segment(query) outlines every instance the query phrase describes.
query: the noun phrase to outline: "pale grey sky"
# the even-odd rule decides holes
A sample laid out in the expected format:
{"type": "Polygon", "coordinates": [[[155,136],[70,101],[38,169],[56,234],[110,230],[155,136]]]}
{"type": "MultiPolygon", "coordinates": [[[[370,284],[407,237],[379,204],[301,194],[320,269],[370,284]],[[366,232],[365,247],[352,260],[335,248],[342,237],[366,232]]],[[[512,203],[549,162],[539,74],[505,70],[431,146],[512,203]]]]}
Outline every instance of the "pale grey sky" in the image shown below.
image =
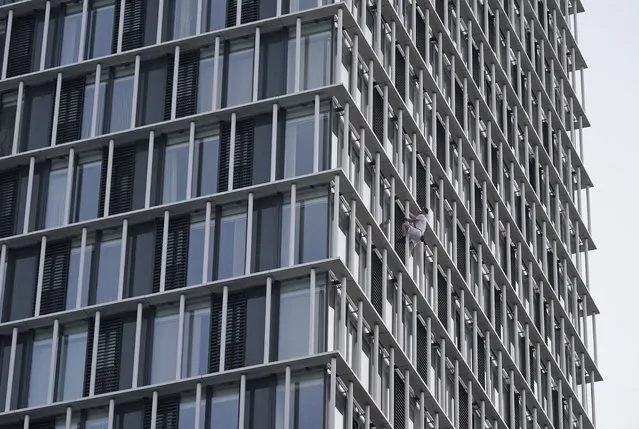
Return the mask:
{"type": "Polygon", "coordinates": [[[636,278],[639,266],[638,250],[635,246],[639,241],[639,229],[635,221],[639,213],[639,178],[639,133],[635,129],[639,123],[639,53],[637,31],[639,27],[639,0],[583,0],[586,13],[579,16],[578,29],[579,43],[589,68],[586,72],[586,112],[592,125],[585,133],[585,162],[595,186],[591,191],[593,234],[598,250],[591,252],[590,280],[592,292],[601,312],[597,320],[599,365],[605,380],[596,387],[597,428],[639,429],[639,283],[636,278]]]}

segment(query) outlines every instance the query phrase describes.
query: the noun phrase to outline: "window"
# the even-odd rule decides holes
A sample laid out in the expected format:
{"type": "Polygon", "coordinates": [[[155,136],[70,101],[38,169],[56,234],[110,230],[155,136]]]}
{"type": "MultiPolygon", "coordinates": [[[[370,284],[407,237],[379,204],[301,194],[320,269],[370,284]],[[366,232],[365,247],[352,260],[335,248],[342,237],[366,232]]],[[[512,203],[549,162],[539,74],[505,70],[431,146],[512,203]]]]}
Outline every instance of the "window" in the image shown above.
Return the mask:
{"type": "Polygon", "coordinates": [[[22,134],[20,141],[20,151],[28,151],[46,147],[50,145],[52,118],[55,88],[53,84],[45,84],[38,87],[25,88],[25,95],[23,115],[22,134]]]}
{"type": "Polygon", "coordinates": [[[210,402],[210,429],[225,429],[238,427],[239,409],[239,398],[238,387],[236,386],[229,388],[224,388],[214,389],[210,402]]]}
{"type": "Polygon", "coordinates": [[[165,24],[166,32],[165,40],[173,40],[194,35],[196,31],[196,23],[198,18],[197,14],[198,2],[197,0],[169,0],[169,13],[165,16],[168,18],[165,24]]]}
{"type": "MultiPolygon", "coordinates": [[[[318,7],[318,2],[315,0],[291,0],[289,7],[289,13],[292,13],[313,8],[318,7]]],[[[324,4],[321,1],[320,4],[324,4]]]]}
{"type": "MultiPolygon", "coordinates": [[[[294,251],[293,263],[296,264],[318,260],[326,258],[328,254],[328,230],[329,226],[328,215],[328,198],[324,196],[320,197],[306,197],[302,196],[296,204],[295,223],[295,234],[293,247],[294,251]]],[[[289,266],[289,250],[290,228],[283,226],[281,237],[281,266],[289,266]]],[[[290,202],[284,204],[282,215],[282,225],[290,225],[290,202]]]]}
{"type": "Polygon", "coordinates": [[[201,24],[202,31],[212,31],[224,28],[226,23],[225,19],[226,15],[226,2],[221,2],[214,0],[203,0],[202,17],[202,26],[201,24]]]}
{"type": "MultiPolygon", "coordinates": [[[[213,79],[215,63],[213,53],[208,51],[204,51],[200,53],[197,83],[197,112],[199,113],[211,111],[213,107],[212,103],[213,79]]],[[[220,106],[219,102],[215,104],[218,109],[220,106]]],[[[222,78],[218,73],[218,81],[222,78]]],[[[221,94],[218,90],[218,99],[221,94]]]]}
{"type": "Polygon", "coordinates": [[[183,200],[186,199],[189,144],[187,140],[187,142],[168,143],[165,150],[163,176],[162,195],[162,203],[165,204],[183,200]]]}
{"type": "MultiPolygon", "coordinates": [[[[93,110],[95,91],[95,77],[88,77],[88,81],[94,82],[86,85],[83,105],[82,118],[81,138],[87,138],[92,136],[93,119],[93,110]]],[[[103,122],[105,109],[106,91],[106,81],[101,81],[99,84],[98,102],[95,129],[96,134],[102,134],[103,130],[103,122]]]]}
{"type": "Polygon", "coordinates": [[[165,98],[167,90],[167,57],[154,60],[142,62],[140,67],[138,103],[138,109],[136,123],[140,125],[145,125],[160,122],[165,119],[165,98]]]}
{"type": "Polygon", "coordinates": [[[271,429],[273,420],[273,407],[275,390],[269,378],[257,380],[251,380],[246,383],[245,406],[245,428],[250,429],[271,429]]]}
{"type": "Polygon", "coordinates": [[[94,219],[98,217],[102,164],[100,154],[98,153],[80,157],[76,171],[73,201],[73,211],[72,218],[73,222],[79,222],[94,219]]]}
{"type": "Polygon", "coordinates": [[[254,51],[253,46],[245,43],[234,43],[225,59],[226,65],[225,80],[227,84],[223,86],[224,98],[225,101],[224,106],[228,107],[249,102],[252,100],[253,66],[254,51]]]}
{"type": "Polygon", "coordinates": [[[67,162],[64,162],[62,168],[53,167],[49,174],[44,225],[45,228],[50,228],[59,226],[65,224],[64,213],[65,215],[66,197],[66,185],[68,173],[68,169],[66,167],[67,162]]]}
{"type": "Polygon", "coordinates": [[[174,308],[158,311],[154,319],[153,326],[153,340],[151,357],[150,361],[150,375],[149,384],[161,383],[175,379],[177,360],[177,344],[179,315],[174,308]]]}
{"type": "Polygon", "coordinates": [[[218,176],[220,148],[219,136],[215,135],[209,135],[196,138],[193,159],[193,178],[192,197],[196,197],[213,194],[219,191],[218,186],[218,176]]]}
{"type": "MultiPolygon", "coordinates": [[[[141,224],[130,226],[127,236],[126,268],[125,281],[125,297],[139,296],[153,293],[154,273],[149,267],[153,267],[157,256],[156,251],[157,245],[162,242],[162,236],[156,238],[156,223],[151,221],[141,224]]],[[[163,222],[163,218],[158,221],[163,222]]]]}
{"type": "Polygon", "coordinates": [[[0,101],[0,157],[10,155],[12,152],[15,125],[17,101],[17,94],[13,93],[2,94],[0,101]]]}
{"type": "Polygon", "coordinates": [[[28,378],[29,380],[27,406],[31,407],[45,404],[47,400],[48,389],[49,373],[51,362],[52,334],[48,331],[36,333],[33,345],[31,360],[31,366],[28,378]]]}
{"type": "Polygon", "coordinates": [[[120,261],[121,245],[120,233],[116,236],[108,235],[99,243],[97,255],[98,260],[97,265],[97,273],[95,286],[94,303],[96,304],[118,300],[118,277],[120,261]]]}
{"type": "Polygon", "coordinates": [[[322,352],[324,348],[323,333],[323,327],[325,318],[324,311],[324,286],[319,277],[316,282],[314,315],[309,311],[310,301],[310,291],[308,279],[290,281],[283,284],[280,291],[279,314],[278,355],[279,360],[294,358],[309,355],[309,344],[305,341],[300,341],[300,338],[308,338],[309,332],[309,321],[311,317],[315,320],[315,340],[312,354],[322,352]]]}
{"type": "Polygon", "coordinates": [[[134,82],[134,76],[129,74],[118,76],[112,81],[112,93],[110,107],[108,132],[115,132],[130,128],[131,122],[133,86],[134,82]]]}
{"type": "Polygon", "coordinates": [[[35,295],[39,264],[40,244],[26,248],[13,250],[9,250],[7,259],[5,283],[5,289],[3,298],[2,319],[3,322],[22,319],[32,316],[35,303],[35,295]]]}
{"type": "Polygon", "coordinates": [[[315,118],[313,112],[303,111],[293,111],[288,114],[286,125],[285,135],[284,170],[284,178],[294,177],[301,175],[313,173],[314,167],[315,157],[317,157],[318,170],[322,170],[326,168],[326,154],[327,146],[325,142],[328,136],[327,128],[328,126],[328,113],[320,113],[319,144],[317,154],[315,154],[314,141],[315,118]]]}
{"type": "Polygon", "coordinates": [[[211,309],[207,302],[190,306],[185,310],[184,317],[183,347],[182,354],[182,366],[181,373],[183,378],[206,374],[208,370],[209,340],[211,309]]]}
{"type": "Polygon", "coordinates": [[[108,429],[108,415],[106,410],[89,410],[86,419],[84,423],[84,429],[108,429]]]}
{"type": "MultiPolygon", "coordinates": [[[[194,215],[191,219],[190,225],[188,257],[187,286],[197,285],[212,278],[212,264],[208,264],[207,271],[203,279],[204,252],[206,227],[205,220],[198,215],[194,215]]],[[[209,255],[212,255],[214,242],[215,220],[212,218],[210,222],[209,241],[209,255]]]]}
{"type": "Polygon", "coordinates": [[[290,396],[290,429],[320,429],[324,428],[324,412],[325,397],[324,376],[320,373],[314,374],[304,374],[294,375],[291,377],[290,396]]]}
{"type": "Polygon", "coordinates": [[[68,6],[68,10],[63,22],[62,37],[60,48],[60,54],[59,65],[67,65],[78,61],[80,41],[80,37],[82,25],[82,12],[74,7],[72,6],[68,6]]]}
{"type": "Polygon", "coordinates": [[[114,20],[115,10],[113,0],[98,0],[94,2],[94,9],[90,13],[90,22],[89,33],[86,59],[101,57],[112,53],[114,20]]]}
{"type": "MultiPolygon", "coordinates": [[[[198,405],[196,402],[196,396],[191,394],[192,395],[182,395],[179,407],[179,421],[177,429],[194,429],[195,420],[196,409],[198,405]]],[[[195,429],[204,429],[205,425],[205,412],[206,404],[203,397],[199,404],[200,410],[200,420],[199,427],[195,429]]]]}
{"type": "Polygon", "coordinates": [[[66,301],[66,309],[68,310],[77,308],[77,303],[78,294],[80,294],[80,300],[79,305],[83,307],[88,305],[89,283],[93,250],[93,244],[87,244],[83,250],[80,243],[75,243],[72,247],[70,253],[67,284],[66,301]],[[81,280],[81,284],[78,284],[80,271],[81,257],[81,252],[84,252],[84,263],[83,276],[81,280]]]}
{"type": "Polygon", "coordinates": [[[58,367],[56,397],[56,401],[71,400],[82,397],[83,391],[85,361],[87,342],[87,331],[85,326],[77,328],[72,328],[63,333],[60,342],[60,354],[58,367]]]}
{"type": "Polygon", "coordinates": [[[237,276],[244,274],[244,270],[246,241],[246,212],[239,213],[228,210],[228,212],[223,214],[219,223],[218,245],[216,251],[218,255],[217,262],[217,279],[222,279],[237,276]]]}
{"type": "MultiPolygon", "coordinates": [[[[324,86],[330,83],[331,79],[331,48],[332,44],[330,31],[327,31],[326,25],[320,25],[303,28],[301,39],[300,54],[300,90],[305,90],[324,86]]],[[[288,45],[287,77],[288,89],[289,93],[295,91],[295,69],[296,53],[295,44],[296,44],[295,33],[293,33],[288,45]]]]}

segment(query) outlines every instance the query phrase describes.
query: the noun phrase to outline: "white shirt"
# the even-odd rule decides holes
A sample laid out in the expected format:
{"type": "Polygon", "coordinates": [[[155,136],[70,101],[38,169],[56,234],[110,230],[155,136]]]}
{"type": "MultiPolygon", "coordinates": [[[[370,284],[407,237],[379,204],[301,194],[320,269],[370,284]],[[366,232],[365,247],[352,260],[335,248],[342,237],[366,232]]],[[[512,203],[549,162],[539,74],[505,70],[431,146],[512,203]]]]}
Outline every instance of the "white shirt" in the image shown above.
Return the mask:
{"type": "Polygon", "coordinates": [[[419,230],[422,234],[424,233],[426,228],[427,220],[426,216],[423,214],[419,214],[415,219],[414,223],[414,227],[419,230]]]}

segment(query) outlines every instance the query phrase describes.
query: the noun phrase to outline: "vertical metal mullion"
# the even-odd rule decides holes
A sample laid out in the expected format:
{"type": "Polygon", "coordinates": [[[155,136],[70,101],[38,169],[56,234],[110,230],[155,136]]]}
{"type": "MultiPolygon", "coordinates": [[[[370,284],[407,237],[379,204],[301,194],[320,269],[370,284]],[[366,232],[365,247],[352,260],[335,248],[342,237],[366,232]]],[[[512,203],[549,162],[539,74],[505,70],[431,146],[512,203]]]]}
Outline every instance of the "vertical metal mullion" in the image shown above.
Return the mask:
{"type": "Polygon", "coordinates": [[[291,369],[288,365],[285,370],[285,377],[284,406],[283,429],[290,429],[290,417],[291,397],[290,393],[291,387],[291,369]]]}
{"type": "MultiPolygon", "coordinates": [[[[337,369],[337,361],[335,357],[331,357],[330,370],[329,394],[328,405],[328,421],[333,422],[335,417],[336,405],[336,399],[337,377],[336,373],[337,369]]],[[[285,413],[285,420],[287,417],[290,413],[285,413]]],[[[285,425],[284,429],[288,429],[285,425]]]]}
{"type": "Polygon", "coordinates": [[[212,97],[212,110],[215,110],[221,106],[217,105],[218,82],[220,78],[219,74],[220,48],[220,37],[215,37],[214,60],[213,80],[212,97]]]}
{"type": "Polygon", "coordinates": [[[314,342],[315,344],[315,303],[316,281],[316,273],[315,269],[311,269],[310,274],[309,302],[309,328],[308,351],[309,355],[312,355],[315,351],[314,342]]]}
{"type": "Polygon", "coordinates": [[[235,146],[236,126],[237,118],[236,113],[232,113],[231,116],[230,137],[229,148],[229,158],[228,179],[228,183],[227,190],[229,191],[233,190],[234,163],[235,159],[235,146]]]}
{"type": "Polygon", "coordinates": [[[59,340],[60,330],[59,323],[59,319],[54,319],[52,339],[51,354],[49,370],[48,388],[47,397],[47,404],[53,403],[55,390],[56,372],[57,362],[58,356],[59,340]]]}
{"type": "Polygon", "coordinates": [[[341,326],[337,326],[339,334],[339,350],[346,356],[346,341],[348,325],[348,321],[347,308],[348,308],[347,301],[348,299],[346,290],[347,288],[347,281],[346,277],[342,277],[340,288],[341,294],[339,315],[339,319],[342,321],[341,326]]]}
{"type": "Polygon", "coordinates": [[[90,375],[90,381],[89,396],[94,396],[95,392],[96,374],[98,348],[100,328],[100,311],[96,311],[95,315],[94,328],[94,335],[92,349],[92,357],[90,375]]]}
{"type": "Polygon", "coordinates": [[[264,332],[264,350],[263,363],[265,364],[269,362],[270,352],[270,330],[271,324],[272,302],[272,278],[268,276],[266,281],[265,304],[265,309],[264,332]]]}
{"type": "MultiPolygon", "coordinates": [[[[196,23],[196,34],[198,35],[202,33],[202,26],[203,4],[203,0],[197,0],[196,15],[197,16],[196,23]]],[[[199,427],[196,422],[195,428],[199,427]]],[[[197,406],[195,410],[199,409],[197,406]]]]}
{"type": "MultiPolygon", "coordinates": [[[[14,123],[14,131],[12,145],[12,154],[17,154],[18,150],[20,135],[20,127],[22,119],[22,114],[24,91],[24,82],[20,81],[18,88],[18,93],[16,103],[16,115],[14,123]]],[[[7,61],[8,61],[5,57],[4,64],[6,68],[7,61]]],[[[10,39],[7,37],[7,41],[10,39]]],[[[12,14],[12,11],[9,12],[12,14]]]]}
{"type": "Polygon", "coordinates": [[[155,132],[150,130],[149,137],[148,148],[146,177],[145,190],[145,208],[149,208],[151,201],[153,164],[154,158],[154,144],[155,132]]]}
{"type": "MultiPolygon", "coordinates": [[[[367,227],[367,237],[366,260],[366,267],[372,267],[372,253],[373,249],[372,238],[372,226],[369,224],[367,227]]],[[[366,270],[365,289],[365,295],[371,299],[372,279],[372,273],[370,268],[366,270]]]]}
{"type": "Polygon", "coordinates": [[[5,290],[4,289],[6,272],[5,268],[5,264],[7,260],[7,248],[6,244],[0,245],[0,318],[1,320],[3,311],[2,311],[5,294],[5,290]]]}
{"type": "Polygon", "coordinates": [[[356,349],[354,357],[355,357],[354,361],[355,373],[360,377],[362,376],[361,371],[361,356],[363,353],[362,343],[363,337],[363,320],[364,316],[363,311],[363,301],[359,299],[358,303],[357,314],[357,330],[356,335],[358,348],[356,349]]]}
{"type": "MultiPolygon", "coordinates": [[[[256,27],[255,31],[254,42],[254,51],[253,70],[252,93],[252,99],[254,102],[258,100],[258,87],[259,77],[260,55],[260,28],[256,27]]],[[[238,5],[242,1],[238,0],[238,5]]]]}
{"type": "MultiPolygon", "coordinates": [[[[356,182],[357,189],[361,196],[363,195],[365,180],[364,181],[366,161],[365,148],[365,139],[366,131],[364,127],[361,127],[359,131],[359,151],[358,155],[359,159],[359,173],[358,171],[359,179],[357,184],[356,182]]],[[[363,201],[365,205],[370,204],[370,201],[363,201]]],[[[316,132],[319,134],[319,129],[316,132]]],[[[318,140],[320,139],[318,134],[318,140]]],[[[366,265],[369,267],[371,265],[366,265]]]]}
{"type": "Polygon", "coordinates": [[[124,282],[125,276],[126,254],[127,247],[128,225],[128,220],[124,218],[122,225],[122,234],[120,256],[120,260],[118,282],[118,300],[122,300],[124,297],[124,282]]]}
{"type": "Polygon", "coordinates": [[[87,229],[83,227],[81,238],[80,257],[79,262],[78,277],[77,281],[78,287],[76,297],[76,303],[75,308],[80,308],[82,304],[82,296],[83,290],[82,290],[84,274],[85,254],[86,245],[87,237],[87,229]]]}
{"type": "Polygon", "coordinates": [[[253,215],[254,195],[251,191],[248,196],[247,211],[246,230],[245,253],[245,274],[248,275],[251,273],[252,255],[253,233],[253,215]]]}
{"type": "MultiPolygon", "coordinates": [[[[139,93],[140,66],[140,55],[136,55],[135,59],[134,68],[134,74],[133,89],[131,109],[130,128],[135,128],[136,124],[137,114],[137,109],[139,93]]],[[[122,11],[124,11],[124,6],[123,4],[122,11]]],[[[125,0],[122,0],[124,4],[125,0]]]]}
{"type": "Polygon", "coordinates": [[[3,80],[6,78],[8,63],[9,52],[12,33],[13,10],[12,9],[8,11],[6,28],[5,33],[6,34],[3,53],[3,59],[1,77],[3,80]]]}
{"type": "Polygon", "coordinates": [[[113,164],[114,140],[110,140],[108,148],[107,171],[105,190],[104,211],[104,217],[107,217],[109,215],[111,187],[113,164]]]}
{"type": "Polygon", "coordinates": [[[107,429],[112,429],[114,428],[115,418],[115,402],[114,398],[109,400],[108,410],[107,429]]]}
{"type": "MultiPolygon", "coordinates": [[[[156,40],[156,44],[158,44],[162,43],[162,37],[164,16],[164,0],[158,0],[158,16],[157,21],[156,40]]],[[[153,426],[151,429],[155,429],[153,426]]]]}
{"type": "Polygon", "coordinates": [[[52,122],[52,130],[51,135],[50,146],[54,146],[56,144],[58,123],[59,117],[59,110],[61,94],[62,78],[62,73],[58,73],[57,76],[55,97],[54,98],[54,108],[52,122]]]}
{"type": "Polygon", "coordinates": [[[353,382],[349,381],[347,387],[346,414],[345,418],[346,422],[346,429],[353,429],[354,404],[353,392],[354,388],[353,382]]]}
{"type": "Polygon", "coordinates": [[[36,291],[34,310],[34,316],[39,316],[40,312],[42,292],[44,269],[45,260],[46,256],[47,237],[43,236],[41,240],[40,255],[39,260],[36,291]]]}
{"type": "Polygon", "coordinates": [[[277,149],[278,127],[278,109],[279,107],[277,103],[273,104],[272,122],[271,131],[272,131],[271,138],[271,142],[270,177],[270,181],[276,181],[277,161],[277,149]]]}
{"type": "Polygon", "coordinates": [[[294,91],[299,93],[300,89],[301,69],[301,18],[297,18],[296,21],[295,51],[294,84],[294,91]]]}
{"type": "MultiPolygon", "coordinates": [[[[124,25],[125,12],[126,4],[126,0],[120,0],[120,13],[118,19],[118,25],[117,44],[117,48],[116,52],[121,54],[122,50],[123,39],[124,25]]],[[[119,0],[114,0],[117,1],[119,0]]]]}
{"type": "Polygon", "coordinates": [[[7,373],[8,377],[6,392],[5,405],[4,411],[7,412],[10,410],[12,394],[13,386],[13,382],[15,378],[15,364],[17,344],[18,332],[18,328],[14,327],[12,331],[12,336],[11,349],[9,359],[9,365],[7,373]]]}
{"type": "Polygon", "coordinates": [[[334,69],[335,77],[333,83],[342,83],[341,69],[342,65],[343,34],[343,10],[340,8],[337,15],[337,26],[336,33],[337,31],[336,51],[334,69]]]}
{"type": "Polygon", "coordinates": [[[352,198],[350,206],[349,227],[348,237],[349,235],[348,250],[348,259],[350,263],[348,265],[352,272],[354,272],[354,266],[356,262],[354,257],[355,253],[355,245],[357,225],[356,220],[356,200],[352,198]]]}
{"type": "Polygon", "coordinates": [[[82,12],[81,25],[78,57],[78,61],[82,61],[84,60],[86,40],[87,29],[88,21],[88,6],[89,0],[83,0],[82,12]]]}
{"type": "MultiPolygon", "coordinates": [[[[158,393],[157,391],[153,391],[152,397],[152,401],[151,418],[150,429],[156,429],[157,425],[157,417],[158,397],[158,393]]],[[[160,0],[161,3],[164,0],[160,0]]]]}
{"type": "MultiPolygon", "coordinates": [[[[240,380],[239,404],[239,409],[238,428],[244,428],[245,426],[244,422],[245,418],[245,411],[246,405],[245,401],[246,395],[246,375],[242,373],[240,380]]],[[[241,0],[236,3],[241,4],[241,0]]]]}
{"type": "Polygon", "coordinates": [[[42,42],[40,55],[40,59],[39,70],[45,70],[46,59],[48,40],[49,27],[50,15],[51,2],[47,1],[45,5],[45,11],[43,23],[42,42]]]}
{"type": "MultiPolygon", "coordinates": [[[[185,294],[180,294],[179,307],[178,332],[176,358],[175,379],[178,380],[181,378],[182,358],[182,353],[184,341],[184,334],[185,312],[185,294]]],[[[199,408],[199,404],[196,404],[196,408],[199,408]]]]}
{"type": "Polygon", "coordinates": [[[171,118],[173,121],[176,117],[177,99],[177,92],[179,75],[180,55],[180,46],[176,46],[174,52],[174,61],[173,76],[172,87],[171,110],[171,118]]]}
{"type": "MultiPolygon", "coordinates": [[[[372,360],[373,374],[377,375],[379,370],[379,325],[375,324],[373,328],[373,339],[372,356],[372,360]]],[[[381,400],[378,401],[378,399],[375,394],[377,390],[377,378],[375,375],[372,379],[372,383],[371,390],[374,396],[374,401],[381,407],[381,400]]]]}
{"type": "Polygon", "coordinates": [[[192,198],[193,194],[193,166],[194,162],[195,130],[195,122],[192,121],[190,124],[189,135],[188,158],[187,172],[186,191],[186,198],[188,199],[192,198]]]}
{"type": "Polygon", "coordinates": [[[331,257],[337,257],[339,253],[338,243],[339,229],[340,205],[340,192],[339,187],[340,183],[340,176],[336,175],[333,180],[334,184],[334,191],[332,205],[333,203],[333,210],[331,222],[331,228],[332,228],[330,240],[331,244],[331,257]]]}
{"type": "Polygon", "coordinates": [[[220,330],[221,334],[220,347],[219,372],[223,372],[225,364],[226,338],[227,315],[228,311],[228,286],[224,286],[223,289],[222,307],[221,328],[220,330]]]}
{"type": "Polygon", "coordinates": [[[199,428],[205,426],[200,422],[207,417],[201,415],[202,389],[202,384],[200,381],[196,386],[196,395],[195,404],[196,402],[194,421],[194,428],[199,428]]]}
{"type": "Polygon", "coordinates": [[[289,234],[288,253],[289,257],[288,266],[294,265],[295,261],[295,256],[294,252],[295,248],[295,228],[297,220],[296,219],[296,207],[297,203],[296,198],[296,185],[292,183],[290,194],[290,213],[289,234]]]}
{"type": "Polygon", "coordinates": [[[72,407],[70,406],[69,405],[66,409],[66,418],[65,429],[71,429],[72,417],[72,407]]]}
{"type": "Polygon", "coordinates": [[[65,201],[64,218],[63,225],[68,225],[70,221],[70,216],[72,201],[72,197],[73,185],[75,169],[75,151],[72,147],[69,151],[68,159],[67,172],[67,180],[65,192],[65,201]]]}
{"type": "MultiPolygon", "coordinates": [[[[237,1],[236,2],[236,21],[235,25],[237,26],[241,25],[242,4],[242,2],[243,1],[239,0],[237,1]]],[[[244,426],[242,425],[238,426],[241,428],[244,426]]]]}
{"type": "Polygon", "coordinates": [[[212,203],[208,200],[206,204],[205,215],[205,224],[204,247],[203,255],[202,274],[202,283],[208,282],[209,253],[211,244],[210,241],[211,221],[212,203]]]}
{"type": "Polygon", "coordinates": [[[35,158],[30,156],[29,165],[28,182],[27,189],[25,209],[23,229],[22,233],[25,234],[29,231],[29,223],[31,208],[31,204],[33,188],[33,184],[35,164],[35,158]]]}
{"type": "Polygon", "coordinates": [[[143,307],[142,303],[138,303],[137,307],[136,320],[135,342],[134,345],[133,368],[132,373],[132,388],[136,388],[138,384],[140,358],[142,326],[143,307]]]}
{"type": "Polygon", "coordinates": [[[320,145],[319,128],[320,130],[320,95],[316,94],[314,98],[314,123],[313,146],[313,172],[316,173],[319,171],[320,145]]]}
{"type": "MultiPolygon", "coordinates": [[[[95,78],[92,111],[91,125],[91,129],[90,136],[95,137],[96,135],[97,119],[99,107],[99,97],[101,77],[101,64],[98,63],[96,66],[95,78]]],[[[102,131],[100,129],[100,134],[102,131]]]]}
{"type": "Polygon", "coordinates": [[[160,283],[159,287],[161,292],[165,292],[166,280],[166,264],[168,249],[169,218],[169,212],[168,210],[163,213],[163,224],[162,247],[161,262],[160,279],[160,283]]]}

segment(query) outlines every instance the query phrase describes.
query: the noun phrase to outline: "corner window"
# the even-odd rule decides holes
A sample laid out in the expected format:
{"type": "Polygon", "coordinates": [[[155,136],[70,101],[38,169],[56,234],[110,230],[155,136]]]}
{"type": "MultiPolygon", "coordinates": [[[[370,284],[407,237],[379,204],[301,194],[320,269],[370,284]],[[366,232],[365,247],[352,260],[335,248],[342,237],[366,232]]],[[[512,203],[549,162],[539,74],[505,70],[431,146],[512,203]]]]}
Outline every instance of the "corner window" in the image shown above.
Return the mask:
{"type": "Polygon", "coordinates": [[[290,429],[320,429],[324,428],[325,399],[324,374],[320,373],[306,374],[293,375],[291,378],[290,393],[290,429]]]}
{"type": "MultiPolygon", "coordinates": [[[[293,263],[297,264],[324,259],[328,254],[328,230],[329,226],[328,197],[322,196],[320,197],[312,197],[300,198],[296,205],[295,220],[295,232],[293,248],[294,252],[293,263]]],[[[290,202],[283,205],[282,220],[281,252],[281,266],[289,266],[289,248],[290,230],[289,226],[291,217],[290,202]]]]}
{"type": "Polygon", "coordinates": [[[325,141],[328,135],[327,129],[328,125],[328,112],[320,113],[319,128],[319,146],[315,154],[314,142],[315,120],[314,113],[304,109],[304,111],[290,112],[287,117],[285,134],[284,171],[284,178],[294,177],[301,175],[313,173],[314,169],[315,156],[317,159],[318,171],[324,170],[326,167],[325,155],[327,147],[325,141]]]}
{"type": "MultiPolygon", "coordinates": [[[[321,87],[329,84],[331,80],[332,57],[331,53],[332,47],[332,42],[331,33],[325,24],[319,24],[314,26],[303,26],[300,44],[300,68],[299,85],[301,91],[321,87]]],[[[295,32],[289,41],[288,48],[287,74],[288,92],[295,92],[295,79],[296,43],[295,32]]]]}
{"type": "Polygon", "coordinates": [[[85,326],[78,328],[65,330],[60,340],[60,355],[58,367],[56,397],[56,401],[71,400],[82,397],[84,384],[84,373],[87,342],[87,331],[85,326]]]}

